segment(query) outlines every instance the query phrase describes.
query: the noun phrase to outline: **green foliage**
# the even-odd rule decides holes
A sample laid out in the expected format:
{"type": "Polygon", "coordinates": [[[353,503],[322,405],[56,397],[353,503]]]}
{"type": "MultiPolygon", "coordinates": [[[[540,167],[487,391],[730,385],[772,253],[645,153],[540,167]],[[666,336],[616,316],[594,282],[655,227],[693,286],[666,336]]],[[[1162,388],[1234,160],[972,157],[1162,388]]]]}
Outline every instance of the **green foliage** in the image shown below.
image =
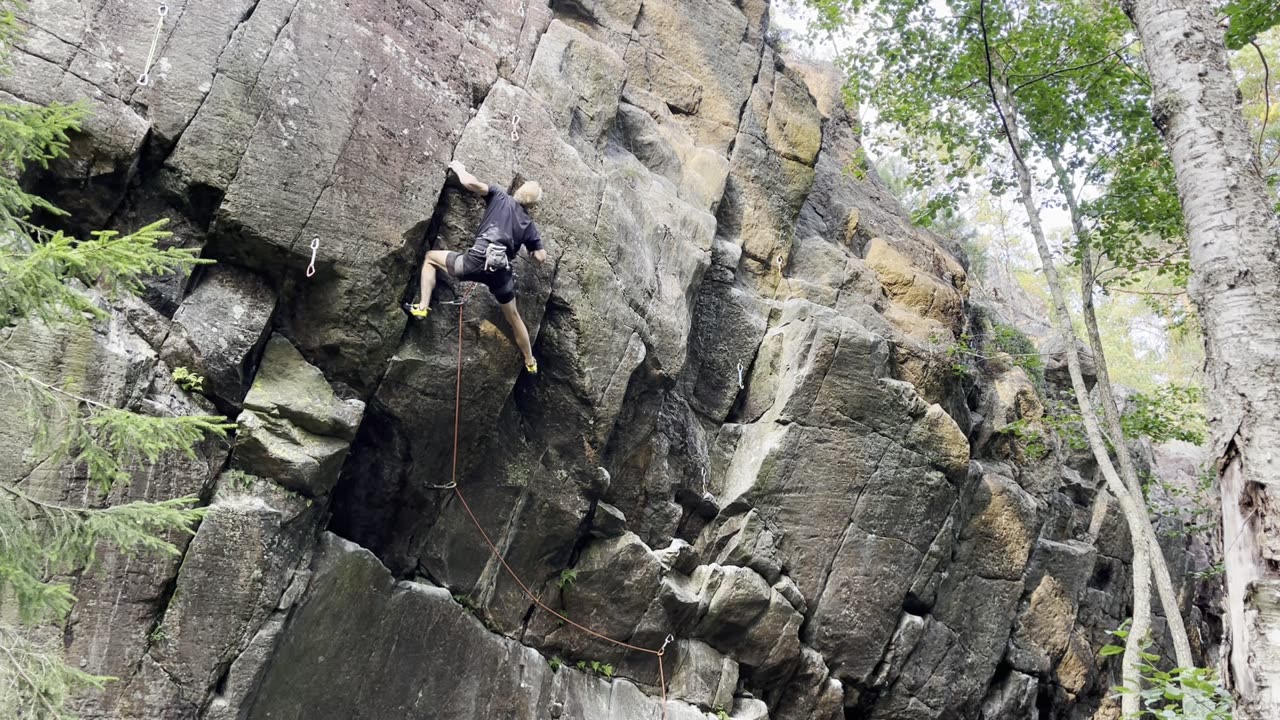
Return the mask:
{"type": "MultiPolygon", "coordinates": [[[[6,598],[6,616],[0,620],[0,705],[18,717],[66,718],[65,701],[74,692],[101,687],[110,680],[62,664],[60,646],[32,641],[27,632],[11,623],[62,622],[76,600],[66,579],[91,566],[99,549],[113,547],[126,556],[178,554],[170,539],[192,533],[203,512],[196,497],[108,505],[112,488],[129,482],[132,475],[175,455],[195,456],[195,445],[208,437],[223,437],[232,426],[219,416],[160,417],[102,403],[68,389],[85,378],[67,377],[54,384],[31,371],[0,359],[0,375],[18,402],[6,409],[21,421],[24,414],[43,468],[71,467],[73,477],[87,480],[89,501],[83,507],[65,504],[10,478],[0,479],[0,597],[6,598]]],[[[85,113],[82,108],[63,105],[40,106],[0,104],[0,327],[8,326],[8,342],[19,341],[36,325],[82,325],[108,315],[79,285],[103,291],[107,296],[140,291],[145,276],[187,271],[200,261],[193,250],[159,247],[167,235],[160,220],[130,234],[104,230],[82,240],[38,225],[32,213],[55,218],[66,214],[41,197],[26,192],[18,180],[26,171],[45,168],[64,154],[85,113]]],[[[0,71],[20,34],[15,1],[0,0],[0,71]]]]}
{"type": "Polygon", "coordinates": [[[557,585],[562,591],[572,587],[577,577],[576,571],[572,569],[563,569],[560,573],[556,581],[557,585]]]}
{"type": "MultiPolygon", "coordinates": [[[[223,478],[229,482],[235,487],[243,491],[249,490],[262,479],[257,476],[237,469],[228,469],[223,474],[223,478]]],[[[455,598],[462,596],[455,596],[455,598]]]]}
{"type": "Polygon", "coordinates": [[[1014,327],[994,319],[985,309],[975,308],[973,319],[976,334],[962,333],[956,342],[946,347],[943,352],[951,363],[951,373],[962,380],[972,378],[981,368],[981,363],[994,360],[997,353],[1008,354],[1013,364],[1024,369],[1037,388],[1043,395],[1044,383],[1044,363],[1032,340],[1014,327]]]}
{"type": "Polygon", "coordinates": [[[1033,341],[1026,335],[1013,326],[992,320],[990,334],[988,340],[990,346],[999,351],[1009,354],[1013,359],[1014,364],[1024,369],[1037,388],[1043,389],[1045,380],[1044,363],[1033,341]]]}
{"type": "Polygon", "coordinates": [[[558,656],[553,656],[549,661],[549,665],[552,671],[557,672],[563,665],[563,660],[558,656]]]}
{"type": "Polygon", "coordinates": [[[575,665],[578,670],[584,672],[588,669],[587,661],[583,661],[579,660],[575,665]]]}
{"type": "Polygon", "coordinates": [[[1046,435],[1030,421],[1024,418],[1007,424],[998,430],[998,434],[1014,439],[1026,459],[1032,461],[1037,461],[1047,456],[1049,451],[1046,435]]]}
{"type": "Polygon", "coordinates": [[[198,374],[191,372],[187,367],[179,366],[172,371],[172,378],[177,385],[188,392],[203,392],[204,377],[198,374]]]}
{"type": "MultiPolygon", "coordinates": [[[[1153,273],[1158,277],[1169,276],[1175,288],[1184,288],[1191,273],[1182,215],[1174,181],[1173,167],[1159,138],[1148,132],[1140,132],[1132,143],[1113,154],[1100,157],[1094,171],[1106,178],[1105,191],[1094,200],[1082,203],[1081,211],[1092,224],[1088,239],[1089,247],[1103,255],[1109,263],[1100,275],[1099,282],[1103,287],[1133,288],[1153,273]]],[[[1078,262],[1085,245],[1077,244],[1072,250],[1078,262]]]]}
{"type": "MultiPolygon", "coordinates": [[[[1161,720],[1232,720],[1233,715],[1233,703],[1231,694],[1223,686],[1215,671],[1210,668],[1174,668],[1168,671],[1161,671],[1153,665],[1154,660],[1149,660],[1138,665],[1148,686],[1140,692],[1146,715],[1161,720]]],[[[1143,659],[1155,657],[1145,653],[1143,659]]]]}
{"type": "Polygon", "coordinates": [[[36,431],[36,452],[55,459],[64,458],[76,466],[85,468],[89,479],[105,494],[113,485],[128,483],[132,471],[143,465],[153,465],[170,453],[177,452],[194,459],[196,444],[207,436],[222,437],[235,426],[219,416],[193,416],[163,417],[148,415],[106,405],[74,394],[44,382],[25,370],[0,360],[0,374],[8,377],[15,391],[22,397],[27,415],[36,431]]]}
{"type": "Polygon", "coordinates": [[[973,377],[978,371],[976,360],[982,358],[971,346],[973,338],[969,333],[962,333],[956,343],[947,346],[944,352],[950,363],[951,374],[961,380],[967,380],[973,377]]]}
{"type": "Polygon", "coordinates": [[[101,542],[116,546],[131,556],[148,552],[173,555],[179,551],[162,536],[175,532],[187,532],[202,517],[203,509],[194,507],[199,499],[193,496],[154,502],[135,502],[103,508],[77,508],[39,499],[8,483],[0,483],[0,526],[5,532],[5,541],[0,544],[0,595],[13,594],[20,620],[27,623],[62,618],[75,602],[68,584],[47,578],[66,574],[90,564],[101,542]]]}
{"type": "MultiPolygon", "coordinates": [[[[1218,526],[1219,519],[1219,501],[1213,487],[1214,474],[1206,469],[1200,473],[1194,487],[1189,488],[1171,483],[1158,476],[1146,474],[1141,479],[1149,510],[1154,517],[1175,520],[1175,527],[1167,531],[1171,537],[1208,533],[1218,526]],[[1155,490],[1161,491],[1168,499],[1177,502],[1151,502],[1151,496],[1155,490]]],[[[1206,571],[1195,576],[1211,577],[1212,573],[1206,571]]]]}
{"type": "Polygon", "coordinates": [[[1202,408],[1203,393],[1200,388],[1168,384],[1150,394],[1138,393],[1132,397],[1132,407],[1121,416],[1121,426],[1126,437],[1135,438],[1148,437],[1153,443],[1181,440],[1198,445],[1204,444],[1207,425],[1202,408]]]}
{"type": "Polygon", "coordinates": [[[60,662],[58,643],[51,641],[37,642],[4,623],[0,623],[0,656],[5,660],[0,666],[0,697],[5,703],[5,717],[69,720],[72,716],[63,710],[66,701],[73,692],[89,689],[100,689],[115,678],[90,674],[60,662]]]}
{"type": "Polygon", "coordinates": [[[148,637],[149,642],[153,645],[163,644],[169,640],[167,633],[161,624],[156,627],[148,637]]]}
{"type": "Polygon", "coordinates": [[[1058,401],[1049,401],[1043,420],[1044,424],[1050,429],[1067,448],[1077,451],[1088,449],[1088,442],[1081,415],[1073,409],[1072,405],[1058,401]]]}
{"type": "MultiPolygon", "coordinates": [[[[47,322],[75,320],[83,314],[100,319],[107,313],[64,280],[72,278],[105,290],[113,296],[121,292],[138,293],[144,277],[174,272],[188,272],[194,265],[209,262],[196,257],[196,250],[176,247],[162,248],[158,244],[171,235],[163,229],[167,221],[157,221],[129,234],[107,231],[95,232],[89,240],[80,240],[57,231],[47,231],[7,212],[0,214],[0,246],[0,313],[11,320],[35,316],[47,322]]],[[[0,203],[14,209],[3,197],[0,203]]],[[[23,202],[16,200],[20,210],[23,202]]]]}
{"type": "Polygon", "coordinates": [[[714,710],[717,720],[729,720],[729,716],[723,705],[717,705],[714,710]]]}
{"type": "MultiPolygon", "coordinates": [[[[1151,642],[1149,638],[1142,638],[1138,666],[1145,688],[1116,687],[1116,693],[1139,693],[1144,711],[1139,717],[1164,720],[1232,720],[1232,696],[1222,685],[1215,671],[1210,668],[1174,668],[1165,672],[1157,667],[1160,657],[1150,652],[1151,642]]],[[[1126,649],[1121,645],[1107,644],[1099,651],[1100,658],[1122,655],[1126,649]]],[[[1109,632],[1121,640],[1128,640],[1127,621],[1121,628],[1109,632]]]]}
{"type": "Polygon", "coordinates": [[[1280,4],[1272,0],[1230,0],[1220,12],[1230,18],[1230,24],[1225,34],[1225,42],[1229,49],[1239,49],[1268,29],[1280,24],[1280,4]]]}
{"type": "Polygon", "coordinates": [[[1223,577],[1225,573],[1225,564],[1222,562],[1218,562],[1202,570],[1190,573],[1191,577],[1199,581],[1204,581],[1217,579],[1223,577]]]}

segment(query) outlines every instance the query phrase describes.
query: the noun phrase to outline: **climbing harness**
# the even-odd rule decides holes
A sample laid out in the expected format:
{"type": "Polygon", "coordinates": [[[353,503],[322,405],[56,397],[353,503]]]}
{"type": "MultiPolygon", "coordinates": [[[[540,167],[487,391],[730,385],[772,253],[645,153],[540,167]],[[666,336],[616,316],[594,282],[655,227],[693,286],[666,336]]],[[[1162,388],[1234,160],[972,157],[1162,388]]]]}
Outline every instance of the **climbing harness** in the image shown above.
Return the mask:
{"type": "Polygon", "coordinates": [[[738,386],[740,390],[745,388],[744,381],[744,367],[742,363],[738,362],[737,366],[738,380],[738,386]]]}
{"type": "Polygon", "coordinates": [[[576,622],[547,605],[530,589],[507,562],[474,513],[457,482],[457,465],[459,449],[459,429],[460,419],[464,316],[466,303],[475,287],[474,283],[464,295],[459,305],[458,316],[458,338],[457,367],[455,385],[455,405],[451,476],[450,482],[445,485],[428,487],[434,489],[451,489],[492,554],[525,595],[538,607],[554,616],[560,621],[590,636],[625,649],[652,655],[657,658],[660,682],[662,720],[667,720],[667,698],[665,684],[664,656],[668,645],[676,639],[669,633],[658,650],[624,642],[599,633],[576,622]]]}
{"type": "Polygon", "coordinates": [[[512,117],[511,122],[511,139],[513,143],[519,142],[519,137],[518,130],[520,122],[520,116],[517,114],[512,117]]]}
{"type": "Polygon", "coordinates": [[[158,6],[158,18],[147,58],[142,72],[137,81],[138,86],[147,86],[150,81],[150,70],[155,58],[155,54],[163,29],[168,10],[166,3],[160,3],[158,6]]]}
{"type": "Polygon", "coordinates": [[[311,257],[310,262],[305,273],[307,277],[312,277],[316,271],[315,264],[320,241],[319,235],[312,239],[310,246],[311,250],[311,257]]]}

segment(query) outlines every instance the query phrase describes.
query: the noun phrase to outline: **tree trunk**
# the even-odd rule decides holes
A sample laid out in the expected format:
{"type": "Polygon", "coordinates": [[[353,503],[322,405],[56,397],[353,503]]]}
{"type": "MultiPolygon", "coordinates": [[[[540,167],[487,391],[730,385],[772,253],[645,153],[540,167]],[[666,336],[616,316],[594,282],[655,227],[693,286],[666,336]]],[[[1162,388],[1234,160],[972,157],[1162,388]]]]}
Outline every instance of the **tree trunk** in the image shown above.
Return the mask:
{"type": "MultiPolygon", "coordinates": [[[[1047,153],[1058,181],[1060,191],[1065,198],[1075,235],[1081,246],[1081,292],[1084,323],[1095,361],[1099,396],[1109,434],[1119,462],[1121,477],[1138,505],[1145,508],[1145,499],[1128,447],[1125,442],[1117,404],[1098,327],[1093,295],[1095,282],[1089,235],[1075,199],[1075,187],[1060,160],[1053,152],[1047,153]]],[[[1174,588],[1164,555],[1148,512],[1143,530],[1149,547],[1153,577],[1168,624],[1177,666],[1188,669],[1195,666],[1178,596],[1174,588]]]]}
{"type": "Polygon", "coordinates": [[[988,77],[994,109],[1001,117],[1020,187],[1020,200],[1025,208],[1051,296],[1051,321],[1055,332],[1063,341],[1069,374],[1090,448],[1111,493],[1116,498],[1132,538],[1133,616],[1122,660],[1122,685],[1130,691],[1121,694],[1122,716],[1137,718],[1140,711],[1141,678],[1138,668],[1142,647],[1150,626],[1151,589],[1150,548],[1142,528],[1149,523],[1144,506],[1139,505],[1123,483],[1111,461],[1083,376],[1075,336],[1060,279],[1041,224],[1039,209],[1034,200],[1032,175],[1021,154],[1016,107],[1003,80],[995,81],[988,77]]]}
{"type": "Polygon", "coordinates": [[[1210,423],[1222,502],[1227,595],[1228,678],[1239,698],[1237,717],[1243,720],[1280,719],[1280,308],[1280,231],[1239,106],[1240,100],[1217,22],[1206,0],[1124,0],[1124,8],[1138,30],[1153,87],[1153,119],[1168,145],[1185,218],[1193,276],[1189,288],[1205,329],[1210,423]]]}

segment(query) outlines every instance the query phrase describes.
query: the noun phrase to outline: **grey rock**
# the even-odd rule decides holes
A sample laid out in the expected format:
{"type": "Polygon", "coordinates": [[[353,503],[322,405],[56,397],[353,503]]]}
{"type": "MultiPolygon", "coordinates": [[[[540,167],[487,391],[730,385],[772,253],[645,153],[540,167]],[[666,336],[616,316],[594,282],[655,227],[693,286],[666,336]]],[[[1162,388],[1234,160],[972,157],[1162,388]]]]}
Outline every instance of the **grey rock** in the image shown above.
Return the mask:
{"type": "MultiPolygon", "coordinates": [[[[658,701],[626,680],[591,677],[565,666],[553,673],[544,657],[514,641],[490,633],[451,599],[447,590],[419,583],[396,582],[370,553],[331,535],[325,535],[313,566],[313,580],[297,610],[288,621],[256,697],[243,713],[246,718],[269,718],[284,713],[342,716],[367,713],[383,717],[430,715],[441,718],[496,717],[531,720],[547,716],[552,706],[562,707],[562,717],[577,720],[604,717],[640,720],[658,714],[658,701]],[[399,668],[373,687],[348,670],[372,654],[386,658],[387,667],[399,668]],[[449,657],[452,662],[436,665],[426,659],[449,657]]],[[[671,699],[667,715],[674,720],[690,720],[704,716],[686,704],[671,699]]]]}
{"type": "Polygon", "coordinates": [[[302,557],[304,540],[309,539],[310,524],[301,518],[290,525],[282,511],[255,495],[233,495],[212,504],[186,554],[178,575],[175,593],[153,638],[150,654],[185,698],[200,699],[214,686],[221,668],[244,650],[276,606],[290,579],[290,570],[302,557]]]}
{"type": "Polygon", "coordinates": [[[252,474],[270,478],[288,488],[312,497],[326,495],[336,482],[349,448],[349,442],[337,438],[315,435],[299,428],[286,420],[246,410],[237,417],[238,431],[234,463],[236,467],[252,474]]]}
{"type": "MultiPolygon", "coordinates": [[[[663,570],[659,558],[633,533],[621,537],[597,540],[586,548],[573,569],[574,580],[560,588],[560,603],[564,614],[600,633],[616,638],[632,637],[656,594],[663,570]]],[[[624,654],[619,648],[580,633],[577,629],[559,624],[553,617],[539,612],[530,625],[528,633],[543,646],[566,657],[589,658],[620,664],[624,654]]],[[[626,673],[628,668],[620,666],[619,673],[626,673]]]]}
{"type": "Polygon", "coordinates": [[[803,616],[807,610],[807,602],[799,588],[796,584],[789,576],[784,575],[773,585],[772,589],[780,594],[803,616]]]}
{"type": "Polygon", "coordinates": [[[665,569],[685,574],[691,574],[699,564],[700,555],[696,549],[688,543],[678,538],[673,540],[668,547],[656,552],[665,569]]]}
{"type": "Polygon", "coordinates": [[[704,587],[708,598],[705,613],[700,620],[695,632],[712,646],[731,656],[748,669],[753,680],[766,688],[784,678],[800,657],[799,632],[803,619],[787,600],[777,593],[753,570],[730,566],[703,566],[708,568],[704,587]]]}
{"type": "Polygon", "coordinates": [[[732,712],[729,717],[733,720],[766,720],[770,717],[768,707],[763,701],[752,698],[739,698],[734,703],[732,712]]]}
{"type": "Polygon", "coordinates": [[[321,371],[308,363],[286,338],[274,334],[267,343],[250,391],[244,400],[244,407],[249,410],[287,420],[303,430],[318,435],[330,436],[349,441],[354,439],[364,408],[364,403],[356,399],[341,400],[337,397],[321,371]]]}
{"type": "Polygon", "coordinates": [[[240,404],[248,389],[257,352],[266,335],[270,319],[275,307],[275,295],[266,282],[252,273],[229,266],[216,265],[208,269],[193,292],[180,305],[173,318],[173,327],[160,353],[171,367],[184,367],[205,377],[205,388],[211,394],[233,404],[240,404]]]}
{"type": "Polygon", "coordinates": [[[993,686],[982,704],[982,717],[994,720],[1005,718],[1024,718],[1028,720],[1039,720],[1040,714],[1036,704],[1037,689],[1038,685],[1036,678],[1015,671],[1010,673],[993,686]]]}
{"type": "Polygon", "coordinates": [[[723,708],[731,706],[738,679],[738,664],[703,643],[695,640],[680,640],[675,644],[674,653],[676,660],[670,676],[669,695],[709,710],[719,707],[723,708]]]}
{"type": "Polygon", "coordinates": [[[592,535],[599,538],[616,538],[627,532],[626,516],[615,507],[603,502],[597,502],[592,522],[591,531],[592,535]]]}
{"type": "Polygon", "coordinates": [[[706,536],[706,547],[703,552],[709,562],[724,565],[734,565],[751,568],[761,575],[769,583],[775,583],[779,580],[785,560],[778,549],[776,537],[758,513],[753,510],[725,519],[714,527],[714,532],[706,536]]]}
{"type": "Polygon", "coordinates": [[[364,410],[364,403],[354,399],[340,401],[319,370],[307,363],[287,339],[276,334],[267,344],[259,370],[244,403],[245,409],[236,420],[239,427],[234,462],[238,468],[255,475],[268,478],[309,497],[325,496],[334,485],[364,410]]]}
{"type": "MultiPolygon", "coordinates": [[[[854,176],[864,150],[837,71],[790,58],[764,39],[770,18],[765,0],[416,1],[411,3],[182,0],[171,2],[152,85],[134,84],[156,8],[118,1],[37,0],[23,16],[30,28],[0,89],[25,102],[84,98],[93,112],[65,158],[32,179],[73,212],[76,232],[107,222],[124,232],[158,216],[173,216],[174,242],[221,262],[193,279],[151,281],[146,301],[87,329],[0,330],[0,357],[103,403],[158,412],[210,412],[214,406],[173,386],[178,364],[205,375],[218,408],[244,408],[233,466],[264,477],[223,474],[227,448],[212,442],[193,459],[168,458],[107,498],[94,497],[77,471],[47,461],[20,423],[0,421],[0,478],[22,478],[52,499],[106,502],[199,493],[213,509],[183,562],[107,553],[74,584],[79,603],[60,634],[71,661],[122,680],[74,702],[86,718],[284,717],[656,718],[657,662],[588,638],[536,611],[504,562],[543,600],[609,636],[656,649],[670,633],[687,652],[679,690],[703,704],[669,702],[669,718],[704,718],[736,683],[733,717],[940,719],[1024,714],[1028,697],[1050,703],[1055,718],[1097,715],[1115,670],[1095,653],[1127,613],[1128,534],[1081,453],[1028,464],[990,441],[1007,422],[1035,417],[1038,399],[1021,371],[960,383],[942,352],[970,323],[966,261],[956,243],[917,227],[874,172],[854,176]],[[470,287],[442,277],[431,318],[408,324],[396,305],[413,293],[422,251],[468,247],[484,203],[447,183],[443,165],[457,158],[489,184],[538,179],[547,197],[533,212],[548,246],[545,266],[517,260],[519,303],[543,368],[537,379],[523,375],[508,325],[483,287],[461,308],[447,304],[470,287]],[[612,661],[622,680],[550,668],[531,646],[567,658],[612,661]],[[379,557],[326,537],[312,575],[304,568],[317,522],[332,512],[332,528],[379,557]],[[457,495],[432,488],[452,478],[456,401],[459,490],[504,561],[483,543],[457,495]],[[560,571],[573,566],[578,579],[560,589],[560,571]],[[448,597],[467,596],[474,619],[448,597]],[[304,274],[317,238],[316,274],[304,274]],[[443,588],[391,578],[429,577],[443,588]]],[[[1205,546],[1165,542],[1179,576],[1208,558],[1205,546]]],[[[1186,586],[1194,624],[1213,599],[1186,586]]]]}
{"type": "Polygon", "coordinates": [[[1042,539],[1037,542],[1025,580],[1027,596],[1023,602],[1010,639],[1008,659],[1013,667],[1028,673],[1047,673],[1067,651],[1071,635],[1076,626],[1079,601],[1083,597],[1095,563],[1096,548],[1084,543],[1058,543],[1042,539]]]}

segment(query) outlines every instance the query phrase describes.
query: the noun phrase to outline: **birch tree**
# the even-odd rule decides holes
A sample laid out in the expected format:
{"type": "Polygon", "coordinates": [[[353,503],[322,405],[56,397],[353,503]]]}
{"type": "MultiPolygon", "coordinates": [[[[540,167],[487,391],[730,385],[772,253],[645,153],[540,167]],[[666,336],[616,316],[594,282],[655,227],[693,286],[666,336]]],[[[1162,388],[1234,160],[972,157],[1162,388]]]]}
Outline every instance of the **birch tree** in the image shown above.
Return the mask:
{"type": "MultiPolygon", "coordinates": [[[[995,2],[958,0],[944,4],[883,0],[879,2],[814,2],[826,27],[836,27],[861,10],[872,29],[859,40],[868,51],[853,50],[844,58],[857,96],[873,104],[881,122],[895,127],[925,151],[905,154],[909,162],[918,160],[916,178],[921,185],[950,186],[935,196],[935,206],[946,207],[983,166],[995,192],[1012,186],[1024,208],[1049,289],[1054,331],[1063,338],[1071,384],[1090,449],[1130,529],[1133,548],[1133,624],[1127,634],[1121,673],[1125,687],[1137,692],[1149,628],[1152,570],[1169,625],[1178,666],[1194,666],[1177,596],[1154,533],[1120,427],[1119,415],[1106,373],[1100,375],[1102,413],[1095,409],[1082,373],[1066,296],[1041,219],[1041,209],[1056,192],[1071,196],[1067,206],[1075,205],[1075,190],[1066,179],[1067,166],[1077,167],[1127,141],[1123,134],[1145,116],[1144,89],[1135,85],[1136,72],[1128,63],[1128,25],[1115,7],[1086,2],[995,2]],[[1047,185],[1036,181],[1037,167],[1056,164],[1064,173],[1047,185]],[[928,163],[940,145],[952,161],[939,168],[928,163]],[[989,162],[1005,158],[1010,171],[993,170],[989,162]],[[1108,448],[1115,447],[1120,468],[1113,464],[1108,448]]],[[[1125,716],[1138,716],[1141,697],[1132,691],[1121,698],[1125,716]]],[[[1096,360],[1106,363],[1092,315],[1086,316],[1096,360]]],[[[1088,238],[1077,207],[1077,233],[1088,238]]],[[[1094,284],[1090,272],[1084,293],[1091,298],[1094,284]]]]}
{"type": "MultiPolygon", "coordinates": [[[[1238,716],[1246,720],[1280,719],[1280,308],[1280,230],[1249,132],[1240,113],[1240,96],[1229,66],[1222,27],[1206,0],[1124,0],[1123,6],[1138,31],[1153,89],[1153,120],[1164,138],[1173,164],[1187,230],[1192,275],[1189,290],[1201,317],[1205,335],[1212,448],[1221,496],[1226,570],[1229,680],[1239,696],[1238,716]]],[[[1275,18],[1276,3],[1252,3],[1267,12],[1232,21],[1259,29],[1275,18]]]]}

